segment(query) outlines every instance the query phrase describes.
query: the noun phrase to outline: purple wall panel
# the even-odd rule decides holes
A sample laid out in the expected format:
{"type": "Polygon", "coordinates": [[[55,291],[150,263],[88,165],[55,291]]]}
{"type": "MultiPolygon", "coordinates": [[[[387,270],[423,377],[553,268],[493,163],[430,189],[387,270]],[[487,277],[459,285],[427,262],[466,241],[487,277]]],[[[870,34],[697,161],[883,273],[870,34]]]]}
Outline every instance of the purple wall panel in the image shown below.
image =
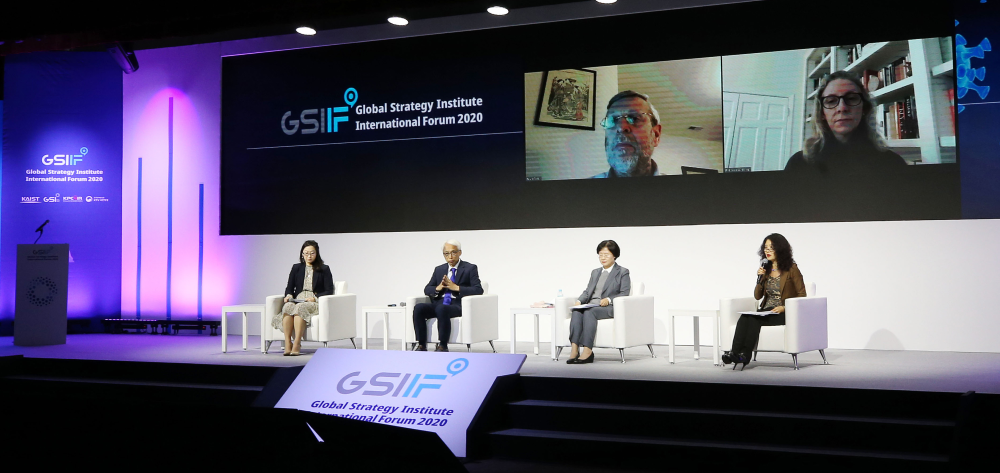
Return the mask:
{"type": "Polygon", "coordinates": [[[231,300],[232,281],[242,274],[242,261],[228,261],[225,254],[239,254],[232,245],[241,245],[239,239],[219,238],[219,134],[221,79],[220,47],[218,43],[185,47],[139,51],[140,71],[124,77],[124,151],[123,155],[122,314],[126,317],[135,316],[138,200],[138,158],[143,157],[142,208],[142,268],[139,306],[143,317],[163,317],[167,313],[168,171],[168,103],[173,97],[173,160],[172,244],[170,311],[173,318],[196,318],[198,313],[199,184],[205,184],[204,311],[212,319],[222,305],[237,303],[231,300]]]}

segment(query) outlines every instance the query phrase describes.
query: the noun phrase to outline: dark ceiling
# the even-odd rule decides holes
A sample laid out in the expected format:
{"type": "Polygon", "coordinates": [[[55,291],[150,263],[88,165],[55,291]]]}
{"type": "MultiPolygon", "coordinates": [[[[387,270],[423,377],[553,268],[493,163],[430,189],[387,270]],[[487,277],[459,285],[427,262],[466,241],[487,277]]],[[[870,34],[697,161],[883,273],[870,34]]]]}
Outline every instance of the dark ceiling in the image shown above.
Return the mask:
{"type": "Polygon", "coordinates": [[[0,56],[37,51],[96,49],[114,42],[130,42],[140,49],[259,37],[292,33],[295,27],[306,25],[322,30],[386,23],[388,16],[400,16],[413,20],[485,12],[486,8],[496,5],[504,6],[514,13],[519,8],[577,2],[581,0],[283,0],[276,2],[222,2],[177,0],[155,7],[151,3],[127,2],[112,0],[99,2],[73,2],[46,7],[36,6],[33,13],[0,15],[0,56]]]}

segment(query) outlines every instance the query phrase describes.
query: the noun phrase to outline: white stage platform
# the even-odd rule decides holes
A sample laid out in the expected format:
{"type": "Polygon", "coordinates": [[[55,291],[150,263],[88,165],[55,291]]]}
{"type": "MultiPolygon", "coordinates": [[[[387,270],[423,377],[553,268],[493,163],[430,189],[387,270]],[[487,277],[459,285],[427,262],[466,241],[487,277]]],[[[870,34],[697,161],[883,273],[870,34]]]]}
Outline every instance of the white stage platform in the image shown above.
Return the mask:
{"type": "MultiPolygon", "coordinates": [[[[567,365],[564,361],[569,350],[564,350],[562,360],[557,362],[550,360],[548,344],[542,343],[539,356],[532,354],[532,343],[518,343],[518,352],[529,354],[520,374],[526,376],[573,377],[716,383],[731,383],[920,391],[1000,393],[1000,354],[982,353],[858,350],[826,349],[829,365],[824,365],[818,351],[799,356],[800,371],[793,370],[791,356],[777,353],[763,353],[743,371],[713,366],[709,347],[702,347],[702,360],[694,360],[691,346],[677,348],[675,365],[667,362],[667,346],[653,346],[658,357],[652,359],[644,346],[626,350],[626,364],[620,363],[617,350],[597,349],[595,363],[586,365],[567,365]]],[[[305,364],[321,345],[306,343],[301,357],[283,357],[276,343],[268,356],[260,353],[259,337],[250,336],[248,351],[242,351],[240,336],[229,336],[229,353],[222,353],[220,337],[206,335],[88,334],[68,336],[66,345],[35,347],[14,347],[12,337],[0,337],[0,356],[22,355],[26,357],[263,366],[293,366],[305,364]]],[[[350,340],[331,343],[331,348],[352,349],[350,340]]],[[[472,346],[474,352],[490,352],[489,344],[483,343],[472,346]]],[[[499,353],[509,353],[509,343],[494,342],[499,353]]],[[[370,349],[381,349],[381,339],[368,339],[370,349]]],[[[464,345],[451,345],[454,352],[464,352],[464,345]]],[[[399,340],[390,341],[390,348],[399,347],[399,340]]]]}

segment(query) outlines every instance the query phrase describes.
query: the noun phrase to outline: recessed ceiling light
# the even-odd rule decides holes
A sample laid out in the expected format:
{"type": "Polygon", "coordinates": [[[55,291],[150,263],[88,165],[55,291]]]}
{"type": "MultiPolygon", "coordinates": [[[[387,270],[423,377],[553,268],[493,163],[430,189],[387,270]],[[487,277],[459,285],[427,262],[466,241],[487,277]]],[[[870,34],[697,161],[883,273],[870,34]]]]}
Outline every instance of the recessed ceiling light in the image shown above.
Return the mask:
{"type": "Polygon", "coordinates": [[[310,27],[304,26],[296,28],[296,32],[303,35],[307,35],[311,36],[316,34],[316,30],[310,27]]]}
{"type": "Polygon", "coordinates": [[[405,19],[405,18],[393,16],[393,17],[388,18],[388,22],[389,22],[394,25],[401,26],[407,25],[409,21],[405,19]]]}
{"type": "Polygon", "coordinates": [[[508,9],[501,6],[494,6],[487,9],[487,11],[491,14],[500,16],[505,15],[509,13],[508,9]]]}
{"type": "Polygon", "coordinates": [[[600,3],[605,4],[612,4],[617,2],[617,0],[596,0],[600,3]]]}

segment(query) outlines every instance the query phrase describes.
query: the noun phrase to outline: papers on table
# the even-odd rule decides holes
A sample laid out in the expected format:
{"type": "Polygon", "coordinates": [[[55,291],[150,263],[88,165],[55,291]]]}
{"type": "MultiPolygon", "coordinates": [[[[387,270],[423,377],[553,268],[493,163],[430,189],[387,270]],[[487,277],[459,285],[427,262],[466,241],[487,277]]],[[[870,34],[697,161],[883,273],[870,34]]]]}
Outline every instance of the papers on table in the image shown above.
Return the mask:
{"type": "Polygon", "coordinates": [[[582,304],[580,305],[572,306],[571,309],[584,309],[596,307],[599,307],[599,304],[582,304]]]}
{"type": "Polygon", "coordinates": [[[291,299],[290,302],[295,303],[302,303],[307,302],[306,300],[302,299],[291,299]]]}
{"type": "Polygon", "coordinates": [[[749,315],[762,316],[771,315],[775,315],[778,313],[771,311],[762,311],[758,312],[748,311],[746,312],[740,312],[741,315],[749,315]]]}

